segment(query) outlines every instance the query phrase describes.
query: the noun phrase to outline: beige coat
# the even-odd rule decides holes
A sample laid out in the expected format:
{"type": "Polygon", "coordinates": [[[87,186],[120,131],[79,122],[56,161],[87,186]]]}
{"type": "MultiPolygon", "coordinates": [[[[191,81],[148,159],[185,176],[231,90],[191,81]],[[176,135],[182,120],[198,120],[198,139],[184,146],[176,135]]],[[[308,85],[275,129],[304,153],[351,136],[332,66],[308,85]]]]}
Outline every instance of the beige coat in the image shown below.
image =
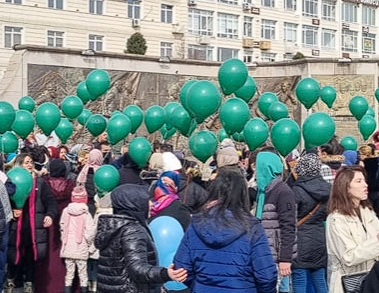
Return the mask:
{"type": "Polygon", "coordinates": [[[328,256],[328,268],[330,276],[329,289],[329,293],[343,293],[341,278],[342,275],[356,272],[369,271],[379,257],[379,241],[377,237],[379,230],[379,221],[374,212],[367,208],[363,209],[361,206],[362,224],[357,216],[347,216],[334,212],[327,217],[326,232],[326,236],[328,256]],[[367,234],[364,228],[366,228],[367,234]]]}

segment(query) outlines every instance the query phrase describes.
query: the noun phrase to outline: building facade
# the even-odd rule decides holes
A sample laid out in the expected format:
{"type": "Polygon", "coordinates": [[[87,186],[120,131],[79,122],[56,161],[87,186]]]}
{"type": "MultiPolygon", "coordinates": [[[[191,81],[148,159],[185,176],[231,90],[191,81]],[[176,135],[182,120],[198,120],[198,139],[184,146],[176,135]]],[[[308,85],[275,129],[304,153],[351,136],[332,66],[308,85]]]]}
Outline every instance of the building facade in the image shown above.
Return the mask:
{"type": "Polygon", "coordinates": [[[239,58],[250,64],[266,62],[290,60],[298,51],[307,57],[324,58],[376,58],[378,27],[378,11],[379,1],[375,0],[203,0],[168,0],[164,1],[150,0],[135,1],[112,0],[0,0],[0,80],[4,74],[14,53],[13,46],[17,44],[24,44],[121,53],[125,52],[127,39],[135,32],[140,32],[147,42],[147,56],[162,56],[177,59],[216,61],[221,62],[229,58],[239,58]]]}

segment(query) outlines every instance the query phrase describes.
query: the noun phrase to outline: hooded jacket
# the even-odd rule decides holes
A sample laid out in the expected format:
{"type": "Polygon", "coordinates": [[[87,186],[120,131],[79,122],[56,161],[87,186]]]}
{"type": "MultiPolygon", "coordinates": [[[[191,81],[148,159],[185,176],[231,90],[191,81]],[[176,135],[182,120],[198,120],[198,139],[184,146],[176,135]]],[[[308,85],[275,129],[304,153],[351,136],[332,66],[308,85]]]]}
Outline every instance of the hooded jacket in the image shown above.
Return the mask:
{"type": "Polygon", "coordinates": [[[112,215],[100,215],[98,222],[97,233],[95,239],[95,246],[100,250],[100,256],[98,262],[98,273],[97,277],[99,293],[159,293],[163,283],[170,280],[166,268],[157,266],[157,256],[152,237],[146,222],[149,208],[148,205],[148,186],[133,184],[125,184],[118,187],[112,191],[111,196],[114,214],[112,215]]]}
{"type": "MultiPolygon", "coordinates": [[[[188,277],[185,283],[190,288],[192,293],[224,293],[248,293],[263,292],[267,293],[276,292],[277,274],[276,267],[269,248],[267,238],[263,228],[256,218],[251,217],[251,227],[250,231],[246,231],[241,225],[236,227],[217,225],[215,220],[203,219],[201,214],[195,214],[189,227],[185,234],[174,258],[175,267],[184,267],[188,272],[188,277]]],[[[227,211],[227,216],[232,217],[231,213],[227,211]]]]}
{"type": "Polygon", "coordinates": [[[315,269],[327,267],[327,256],[325,230],[324,222],[327,216],[326,207],[330,192],[331,184],[327,182],[319,175],[313,178],[307,177],[299,177],[292,187],[296,197],[298,213],[296,218],[299,220],[306,216],[319,202],[321,205],[311,217],[301,225],[297,227],[297,255],[292,264],[292,268],[304,268],[308,269],[313,268],[315,269]]]}
{"type": "Polygon", "coordinates": [[[257,217],[261,218],[263,227],[264,227],[269,241],[275,262],[291,262],[296,253],[296,211],[295,194],[287,184],[282,181],[281,174],[283,170],[283,165],[279,157],[275,154],[271,152],[260,152],[257,157],[256,164],[256,174],[258,190],[257,205],[257,217]],[[261,209],[261,214],[258,214],[259,209],[261,209]]]}

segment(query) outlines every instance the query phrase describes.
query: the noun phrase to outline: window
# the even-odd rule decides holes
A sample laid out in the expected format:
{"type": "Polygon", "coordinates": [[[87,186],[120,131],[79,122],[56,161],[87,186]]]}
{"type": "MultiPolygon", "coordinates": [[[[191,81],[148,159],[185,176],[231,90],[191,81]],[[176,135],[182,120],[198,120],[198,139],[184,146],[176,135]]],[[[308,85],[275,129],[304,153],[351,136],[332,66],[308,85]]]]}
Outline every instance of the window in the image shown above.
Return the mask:
{"type": "Polygon", "coordinates": [[[15,45],[17,44],[21,44],[22,36],[22,28],[20,27],[15,27],[5,26],[4,31],[4,47],[7,48],[11,48],[15,45]]]}
{"type": "Polygon", "coordinates": [[[222,62],[228,59],[233,58],[238,58],[238,49],[223,48],[219,47],[221,48],[218,48],[218,52],[217,61],[222,62]]]}
{"type": "Polygon", "coordinates": [[[285,21],[284,26],[284,40],[287,42],[297,42],[297,29],[298,25],[293,23],[286,23],[285,21]]]}
{"type": "Polygon", "coordinates": [[[244,19],[243,30],[243,36],[246,37],[252,37],[253,35],[253,18],[251,17],[246,17],[245,15],[244,19]]]}
{"type": "Polygon", "coordinates": [[[166,56],[171,58],[172,56],[172,45],[174,44],[166,42],[161,42],[160,45],[160,56],[166,56]]]}
{"type": "Polygon", "coordinates": [[[303,0],[303,13],[302,11],[303,16],[307,16],[317,18],[318,16],[318,0],[303,0]]]}
{"type": "Polygon", "coordinates": [[[189,9],[189,14],[188,31],[190,34],[201,35],[213,35],[213,16],[212,12],[203,10],[193,9],[189,9]]]}
{"type": "Polygon", "coordinates": [[[261,61],[264,62],[275,62],[276,56],[276,55],[277,54],[273,53],[262,52],[261,55],[261,61]]]}
{"type": "Polygon", "coordinates": [[[353,52],[357,52],[358,36],[358,32],[345,29],[343,30],[342,31],[342,44],[341,49],[345,51],[353,52]]]}
{"type": "Polygon", "coordinates": [[[238,5],[238,0],[218,0],[218,2],[227,4],[238,5]]]}
{"type": "Polygon", "coordinates": [[[48,0],[48,7],[50,8],[59,9],[63,9],[63,0],[48,0]]]}
{"type": "Polygon", "coordinates": [[[288,61],[293,60],[294,54],[290,53],[287,53],[283,54],[283,59],[284,61],[288,61]]]}
{"type": "Polygon", "coordinates": [[[322,19],[328,20],[330,21],[334,21],[336,20],[335,16],[336,12],[336,2],[332,0],[323,0],[322,3],[322,19]]]}
{"type": "Polygon", "coordinates": [[[358,9],[357,5],[353,4],[354,3],[343,2],[342,5],[342,21],[354,23],[357,23],[357,19],[358,9]]]}
{"type": "Polygon", "coordinates": [[[229,14],[219,13],[218,16],[218,32],[217,37],[230,38],[237,39],[238,37],[238,16],[229,14]]]}
{"type": "Polygon", "coordinates": [[[303,29],[302,42],[303,45],[309,47],[313,47],[318,45],[318,27],[309,26],[303,25],[303,29]]]}
{"type": "Polygon", "coordinates": [[[275,7],[275,0],[261,0],[261,4],[262,6],[271,7],[275,7]]]}
{"type": "Polygon", "coordinates": [[[18,4],[22,4],[22,0],[6,0],[5,2],[7,3],[18,4]]]}
{"type": "Polygon", "coordinates": [[[284,0],[284,9],[294,11],[296,10],[296,0],[284,0]]]}
{"type": "Polygon", "coordinates": [[[56,47],[63,47],[63,40],[64,32],[58,31],[49,31],[51,30],[47,31],[47,46],[56,47]]]}
{"type": "Polygon", "coordinates": [[[272,20],[270,20],[262,19],[261,24],[261,37],[265,39],[275,39],[275,30],[276,22],[272,20]]]}
{"type": "Polygon", "coordinates": [[[326,29],[322,29],[322,35],[321,44],[322,48],[327,49],[335,50],[336,32],[335,30],[326,29]]]}
{"type": "Polygon", "coordinates": [[[376,19],[375,18],[375,9],[372,7],[363,5],[362,8],[362,22],[364,25],[368,25],[375,26],[376,19]]]}
{"type": "Polygon", "coordinates": [[[252,4],[253,1],[251,0],[243,0],[243,3],[247,3],[252,4]]]}
{"type": "Polygon", "coordinates": [[[213,47],[206,46],[200,45],[189,45],[188,48],[188,59],[199,60],[209,61],[213,61],[213,47]]]}
{"type": "Polygon", "coordinates": [[[161,4],[161,22],[168,23],[173,23],[173,6],[171,5],[161,4]]]}
{"type": "Polygon", "coordinates": [[[243,62],[246,63],[252,63],[253,61],[253,50],[247,50],[246,48],[243,52],[243,62]]]}
{"type": "Polygon", "coordinates": [[[97,35],[89,35],[89,44],[88,48],[97,51],[102,51],[103,49],[103,36],[97,35]]]}
{"type": "Polygon", "coordinates": [[[139,1],[129,1],[127,2],[128,8],[128,13],[127,11],[128,18],[135,19],[139,19],[141,18],[140,11],[141,10],[140,3],[139,1]]]}
{"type": "Polygon", "coordinates": [[[374,34],[366,33],[368,34],[363,34],[362,51],[364,53],[375,54],[375,49],[376,35],[374,34]]]}
{"type": "Polygon", "coordinates": [[[89,12],[93,14],[103,14],[103,0],[89,0],[89,12]]]}

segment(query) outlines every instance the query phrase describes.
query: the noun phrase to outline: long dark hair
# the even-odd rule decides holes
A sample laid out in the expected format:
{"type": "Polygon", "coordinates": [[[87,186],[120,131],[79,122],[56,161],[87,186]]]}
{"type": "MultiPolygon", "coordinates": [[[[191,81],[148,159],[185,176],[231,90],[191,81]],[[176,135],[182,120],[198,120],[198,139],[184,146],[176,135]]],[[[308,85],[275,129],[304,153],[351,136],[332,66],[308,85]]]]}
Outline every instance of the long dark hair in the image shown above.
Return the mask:
{"type": "Polygon", "coordinates": [[[240,230],[241,226],[248,230],[251,228],[251,221],[253,217],[250,213],[250,200],[249,200],[247,184],[246,180],[238,169],[226,169],[224,170],[220,170],[217,176],[209,188],[209,197],[206,204],[203,207],[202,213],[205,218],[211,218],[222,225],[233,226],[237,226],[240,230]],[[227,211],[231,213],[232,217],[228,216],[227,211]]]}
{"type": "MultiPolygon", "coordinates": [[[[353,201],[350,195],[348,190],[356,172],[361,172],[366,179],[366,174],[364,168],[357,165],[351,166],[344,166],[337,172],[331,192],[331,195],[328,204],[328,213],[333,213],[331,212],[337,211],[341,214],[351,216],[355,215],[355,211],[353,201]]],[[[371,206],[368,200],[361,200],[359,204],[363,207],[369,207],[371,210],[371,206]]]]}

